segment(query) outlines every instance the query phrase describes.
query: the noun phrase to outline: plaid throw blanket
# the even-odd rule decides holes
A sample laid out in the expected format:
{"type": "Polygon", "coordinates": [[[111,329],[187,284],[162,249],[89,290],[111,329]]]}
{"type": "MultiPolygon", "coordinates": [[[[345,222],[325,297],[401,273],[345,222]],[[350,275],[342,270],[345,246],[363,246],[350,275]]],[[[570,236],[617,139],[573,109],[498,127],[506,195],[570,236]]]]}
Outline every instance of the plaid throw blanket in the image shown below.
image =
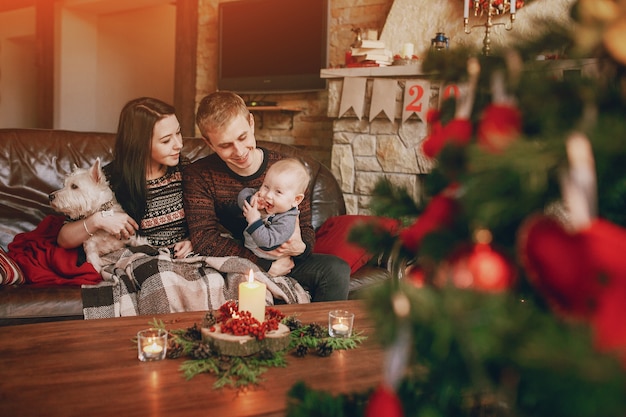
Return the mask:
{"type": "Polygon", "coordinates": [[[82,286],[83,308],[85,319],[91,319],[190,311],[201,311],[216,310],[228,300],[236,300],[238,296],[238,284],[247,280],[250,269],[254,272],[255,279],[267,285],[266,305],[273,305],[276,298],[288,303],[310,303],[310,296],[295,279],[287,277],[270,277],[247,259],[235,257],[213,257],[195,256],[182,259],[173,259],[167,249],[158,250],[145,246],[120,250],[104,256],[105,267],[102,273],[104,279],[100,284],[82,286]]]}

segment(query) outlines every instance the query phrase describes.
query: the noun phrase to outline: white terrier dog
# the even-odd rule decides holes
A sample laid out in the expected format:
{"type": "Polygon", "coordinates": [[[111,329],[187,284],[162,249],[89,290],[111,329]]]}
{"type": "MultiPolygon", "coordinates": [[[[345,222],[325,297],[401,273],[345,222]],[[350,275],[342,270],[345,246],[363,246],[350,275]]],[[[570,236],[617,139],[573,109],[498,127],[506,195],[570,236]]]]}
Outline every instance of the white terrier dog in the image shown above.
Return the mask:
{"type": "MultiPolygon", "coordinates": [[[[64,214],[73,220],[83,219],[99,211],[105,216],[109,213],[125,212],[117,201],[102,170],[99,157],[92,167],[88,169],[75,167],[65,180],[63,188],[53,192],[49,196],[50,206],[57,211],[64,214]]],[[[103,230],[98,230],[89,237],[83,244],[87,259],[99,273],[103,268],[101,256],[122,248],[127,245],[134,246],[148,245],[147,239],[135,235],[126,240],[121,240],[103,230]]]]}

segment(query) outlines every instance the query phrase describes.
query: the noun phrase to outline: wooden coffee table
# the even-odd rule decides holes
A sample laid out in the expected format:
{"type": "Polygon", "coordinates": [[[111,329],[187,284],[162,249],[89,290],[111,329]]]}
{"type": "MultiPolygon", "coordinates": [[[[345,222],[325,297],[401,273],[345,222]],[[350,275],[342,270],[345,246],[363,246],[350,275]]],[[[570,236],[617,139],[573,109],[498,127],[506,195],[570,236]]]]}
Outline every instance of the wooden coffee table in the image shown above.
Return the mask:
{"type": "MultiPolygon", "coordinates": [[[[327,326],[328,310],[345,309],[355,312],[355,328],[369,338],[355,350],[335,351],[331,356],[323,358],[313,353],[301,358],[289,355],[287,368],[271,368],[264,374],[265,382],[242,392],[229,388],[218,390],[211,388],[216,378],[204,373],[187,381],[179,369],[185,358],[152,362],[139,362],[136,347],[132,342],[138,330],[148,327],[153,315],[110,319],[33,324],[0,328],[0,416],[87,416],[91,417],[170,416],[285,416],[287,392],[297,381],[303,381],[313,388],[326,390],[334,394],[362,391],[375,386],[381,381],[383,352],[375,339],[373,325],[360,301],[333,302],[278,306],[286,315],[296,314],[305,323],[316,322],[327,326]]],[[[163,321],[168,329],[186,328],[202,321],[203,312],[190,312],[154,316],[163,321]]]]}

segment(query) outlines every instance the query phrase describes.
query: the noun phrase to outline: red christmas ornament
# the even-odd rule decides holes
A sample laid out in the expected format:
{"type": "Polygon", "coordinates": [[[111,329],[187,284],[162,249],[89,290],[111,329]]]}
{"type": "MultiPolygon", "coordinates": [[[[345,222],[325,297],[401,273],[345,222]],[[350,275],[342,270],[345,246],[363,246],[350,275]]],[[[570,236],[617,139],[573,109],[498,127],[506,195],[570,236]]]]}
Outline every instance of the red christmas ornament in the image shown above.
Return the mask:
{"type": "Polygon", "coordinates": [[[488,292],[500,292],[510,289],[516,280],[516,272],[512,262],[499,252],[492,248],[489,243],[477,243],[470,249],[461,250],[458,254],[454,256],[447,273],[449,273],[453,284],[458,288],[467,289],[471,289],[488,292]]]}
{"type": "Polygon", "coordinates": [[[515,271],[511,263],[505,256],[493,249],[489,244],[477,243],[469,256],[468,263],[468,268],[474,279],[474,288],[484,291],[495,292],[504,291],[510,288],[515,280],[515,271]]]}
{"type": "Polygon", "coordinates": [[[422,288],[426,283],[426,279],[424,271],[419,267],[415,265],[411,265],[407,270],[406,276],[406,280],[413,285],[418,288],[422,288]]]}
{"type": "Polygon", "coordinates": [[[520,110],[515,106],[503,104],[491,104],[484,109],[481,121],[477,129],[477,142],[486,150],[493,153],[500,153],[516,140],[520,134],[522,123],[522,116],[520,110]]]}
{"type": "Polygon", "coordinates": [[[404,415],[401,402],[394,390],[387,386],[380,384],[370,397],[365,410],[365,417],[403,417],[404,415]]]}
{"type": "Polygon", "coordinates": [[[431,128],[431,132],[422,143],[422,150],[427,157],[432,158],[436,157],[443,148],[448,144],[453,144],[457,146],[465,146],[470,142],[473,131],[473,127],[470,121],[465,119],[454,119],[444,126],[437,122],[431,128]]]}
{"type": "Polygon", "coordinates": [[[594,274],[591,262],[588,258],[585,240],[581,234],[573,234],[564,229],[562,225],[555,219],[543,216],[536,216],[526,221],[521,227],[518,242],[518,252],[532,284],[544,295],[555,310],[576,317],[590,317],[594,310],[598,296],[603,289],[602,284],[594,274]]]}
{"type": "Polygon", "coordinates": [[[622,360],[626,367],[626,320],[623,319],[626,317],[626,285],[620,285],[614,285],[610,291],[605,291],[600,298],[597,310],[592,320],[595,333],[595,344],[598,349],[605,352],[615,352],[622,360]]]}
{"type": "Polygon", "coordinates": [[[404,247],[412,252],[417,252],[421,240],[428,234],[441,228],[450,226],[459,208],[458,203],[454,197],[454,193],[458,186],[456,185],[451,185],[439,194],[433,197],[425,209],[413,224],[401,231],[399,235],[404,247]]]}

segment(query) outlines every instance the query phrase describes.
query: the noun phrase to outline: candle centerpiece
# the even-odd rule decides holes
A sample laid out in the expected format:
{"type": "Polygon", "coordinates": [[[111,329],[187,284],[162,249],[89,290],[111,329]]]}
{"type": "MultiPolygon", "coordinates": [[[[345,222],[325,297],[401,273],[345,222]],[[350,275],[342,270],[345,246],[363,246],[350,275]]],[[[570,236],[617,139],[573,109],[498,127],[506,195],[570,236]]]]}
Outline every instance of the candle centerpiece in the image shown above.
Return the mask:
{"type": "Polygon", "coordinates": [[[290,329],[280,321],[285,317],[280,311],[274,308],[266,308],[264,321],[260,322],[252,316],[250,311],[240,311],[234,301],[229,301],[220,307],[216,315],[212,316],[213,320],[204,322],[200,332],[205,343],[209,344],[214,351],[222,355],[233,356],[249,356],[263,350],[276,351],[282,350],[288,347],[290,339],[290,329]]]}
{"type": "Polygon", "coordinates": [[[262,283],[255,281],[253,271],[250,269],[247,282],[240,283],[238,288],[239,294],[239,311],[247,311],[251,313],[252,317],[261,323],[265,320],[265,307],[266,285],[262,283]]]}

